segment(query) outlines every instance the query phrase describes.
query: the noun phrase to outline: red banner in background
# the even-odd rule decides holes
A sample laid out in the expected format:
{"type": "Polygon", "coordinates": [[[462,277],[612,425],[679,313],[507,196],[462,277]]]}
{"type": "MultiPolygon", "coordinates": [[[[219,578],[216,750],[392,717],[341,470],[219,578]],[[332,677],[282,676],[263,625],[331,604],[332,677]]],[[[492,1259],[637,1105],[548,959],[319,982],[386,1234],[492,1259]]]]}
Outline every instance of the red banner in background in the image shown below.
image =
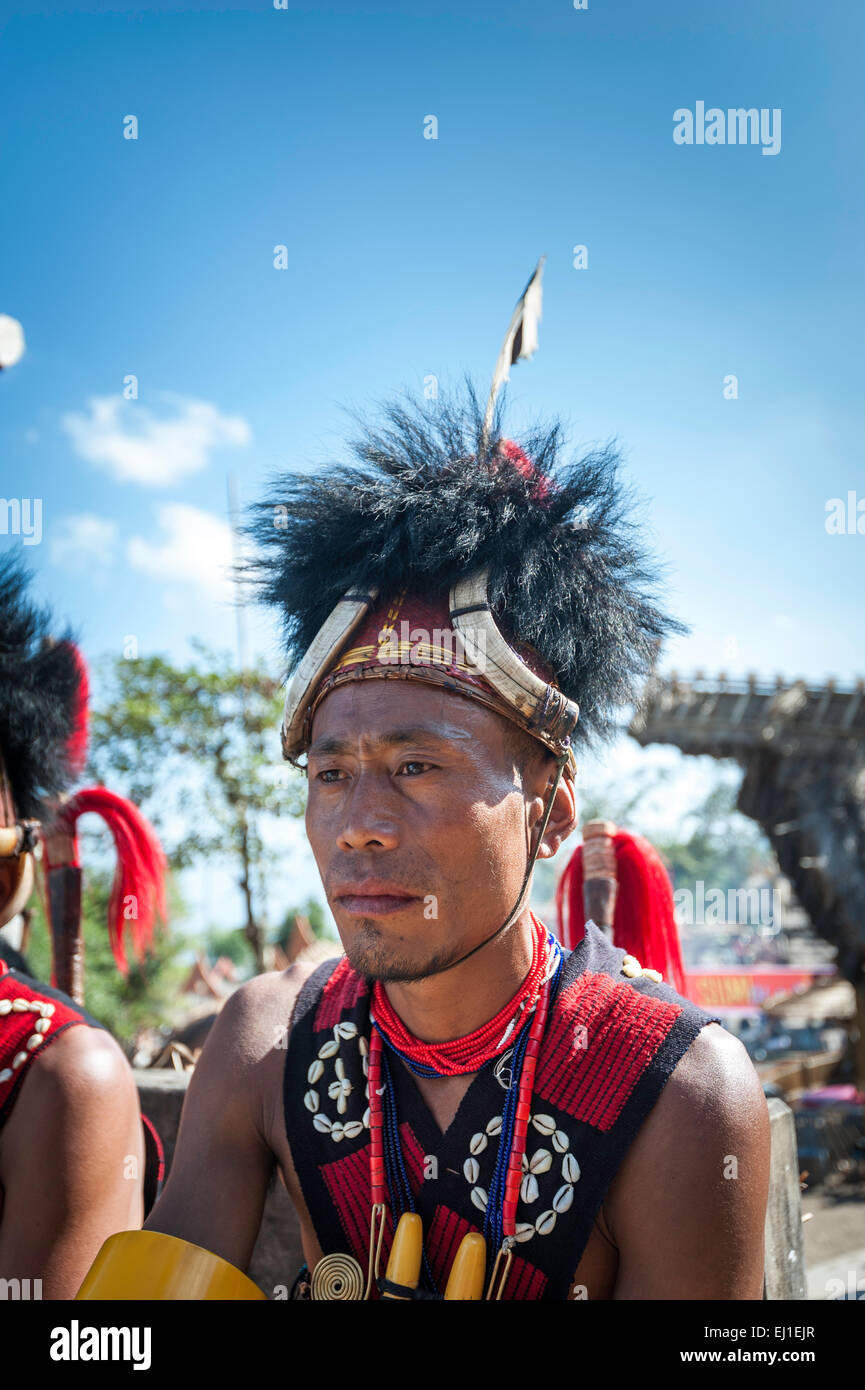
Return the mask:
{"type": "Polygon", "coordinates": [[[787,993],[810,986],[818,977],[837,974],[833,965],[816,965],[809,968],[769,966],[734,967],[701,970],[685,973],[686,996],[702,1008],[715,1011],[724,1010],[737,1013],[758,1013],[766,1000],[778,994],[787,993]]]}

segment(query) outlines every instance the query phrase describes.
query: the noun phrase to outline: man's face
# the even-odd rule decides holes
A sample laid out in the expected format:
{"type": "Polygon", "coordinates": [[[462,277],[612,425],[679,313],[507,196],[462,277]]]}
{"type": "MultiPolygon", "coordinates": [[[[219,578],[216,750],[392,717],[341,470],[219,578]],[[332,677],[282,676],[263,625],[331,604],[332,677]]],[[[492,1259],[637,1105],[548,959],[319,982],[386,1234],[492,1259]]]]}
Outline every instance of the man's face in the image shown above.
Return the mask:
{"type": "Polygon", "coordinates": [[[504,718],[459,695],[408,681],[375,680],[345,684],[326,697],[315,714],[308,763],[307,833],[349,961],[358,972],[385,980],[416,980],[437,972],[487,938],[509,916],[519,893],[528,860],[526,796],[507,744],[508,725],[504,718]]]}

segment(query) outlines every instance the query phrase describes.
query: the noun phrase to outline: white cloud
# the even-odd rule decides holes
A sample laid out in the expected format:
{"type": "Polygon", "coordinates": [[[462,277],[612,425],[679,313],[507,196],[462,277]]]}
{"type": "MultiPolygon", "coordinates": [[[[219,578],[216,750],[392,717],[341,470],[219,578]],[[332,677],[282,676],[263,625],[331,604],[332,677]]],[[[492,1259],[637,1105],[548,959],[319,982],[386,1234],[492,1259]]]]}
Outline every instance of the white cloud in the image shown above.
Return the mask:
{"type": "Polygon", "coordinates": [[[246,446],[251,438],[251,429],[244,417],[224,415],[213,403],[183,397],[170,393],[161,393],[157,399],[173,407],[175,414],[160,419],[145,405],[116,396],[94,397],[88,400],[89,414],[67,413],[61,419],[61,427],[81,457],[104,468],[118,480],[154,486],[168,485],[205,468],[211,449],[227,446],[246,446]]]}
{"type": "Polygon", "coordinates": [[[117,526],[115,522],[90,514],[63,517],[53,532],[51,539],[51,558],[53,563],[64,569],[77,573],[95,567],[108,567],[114,562],[117,540],[117,526]]]}
{"type": "Polygon", "coordinates": [[[24,354],[25,348],[25,340],[22,326],[19,321],[5,314],[0,314],[0,367],[8,368],[16,364],[24,354]]]}
{"type": "Polygon", "coordinates": [[[229,568],[233,560],[231,530],[227,523],[216,516],[187,505],[172,503],[157,508],[157,519],[163,538],[154,542],[139,536],[132,537],[127,544],[127,559],[133,568],[164,580],[179,581],[193,585],[213,600],[230,602],[233,598],[229,568]]]}

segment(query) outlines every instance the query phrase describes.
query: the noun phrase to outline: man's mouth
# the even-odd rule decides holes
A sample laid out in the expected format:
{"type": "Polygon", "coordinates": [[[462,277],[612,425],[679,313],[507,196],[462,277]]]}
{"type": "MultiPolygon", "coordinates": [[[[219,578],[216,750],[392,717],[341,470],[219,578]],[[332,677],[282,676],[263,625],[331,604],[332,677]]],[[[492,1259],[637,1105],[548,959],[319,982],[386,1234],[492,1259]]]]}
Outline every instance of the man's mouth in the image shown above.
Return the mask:
{"type": "Polygon", "coordinates": [[[363,916],[386,916],[404,910],[413,904],[420,901],[419,897],[395,886],[376,882],[360,883],[350,889],[343,889],[335,895],[335,900],[343,910],[352,915],[363,916]]]}

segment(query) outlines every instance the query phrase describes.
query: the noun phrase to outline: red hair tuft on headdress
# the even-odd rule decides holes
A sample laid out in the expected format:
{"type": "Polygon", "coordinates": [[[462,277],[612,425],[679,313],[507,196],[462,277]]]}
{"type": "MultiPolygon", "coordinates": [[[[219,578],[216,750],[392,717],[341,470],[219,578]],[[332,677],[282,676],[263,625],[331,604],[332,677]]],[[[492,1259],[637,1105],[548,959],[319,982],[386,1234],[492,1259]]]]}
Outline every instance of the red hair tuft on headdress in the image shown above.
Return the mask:
{"type": "Polygon", "coordinates": [[[77,687],[73,699],[71,723],[69,734],[65,745],[68,764],[72,775],[77,777],[82,771],[87,760],[89,727],[89,678],[86,664],[83,654],[78,646],[70,641],[63,644],[69,648],[78,677],[77,687]]]}
{"type": "MultiPolygon", "coordinates": [[[[93,812],[103,819],[112,834],[117,854],[117,863],[108,914],[108,930],[112,953],[119,969],[125,974],[129,971],[124,940],[127,922],[131,924],[131,938],[135,954],[140,963],[154,936],[157,914],[164,921],[166,917],[165,890],[165,857],[153,827],[132,803],[103,787],[92,787],[78,792],[60,807],[55,822],[55,829],[61,828],[74,837],[80,816],[93,812]]],[[[46,867],[50,869],[50,837],[45,837],[46,867]]]]}
{"type": "MultiPolygon", "coordinates": [[[[647,839],[618,829],[611,839],[614,852],[617,888],[612,929],[614,945],[637,958],[643,966],[657,970],[680,994],[685,990],[684,968],[675,920],[671,882],[661,857],[647,839]]],[[[586,917],[584,903],[583,845],[577,847],[559,881],[557,892],[557,912],[563,944],[570,950],[583,938],[586,917]]]]}
{"type": "Polygon", "coordinates": [[[540,501],[548,495],[551,489],[550,480],[538,470],[533,462],[521,447],[511,440],[502,440],[499,446],[499,453],[525,477],[529,480],[535,480],[535,486],[531,494],[535,500],[540,501]]]}

